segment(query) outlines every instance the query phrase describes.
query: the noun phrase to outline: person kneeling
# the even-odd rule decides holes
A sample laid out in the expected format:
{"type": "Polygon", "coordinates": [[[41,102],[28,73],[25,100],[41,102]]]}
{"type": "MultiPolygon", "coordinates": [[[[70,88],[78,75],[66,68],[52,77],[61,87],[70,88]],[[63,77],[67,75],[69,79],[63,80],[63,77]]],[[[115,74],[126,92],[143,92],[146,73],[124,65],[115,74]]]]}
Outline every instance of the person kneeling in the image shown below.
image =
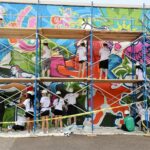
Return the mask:
{"type": "Polygon", "coordinates": [[[124,124],[118,126],[118,128],[122,129],[122,130],[130,132],[134,131],[135,127],[135,125],[133,117],[131,117],[129,111],[127,110],[126,109],[124,113],[126,116],[124,118],[124,124]]]}

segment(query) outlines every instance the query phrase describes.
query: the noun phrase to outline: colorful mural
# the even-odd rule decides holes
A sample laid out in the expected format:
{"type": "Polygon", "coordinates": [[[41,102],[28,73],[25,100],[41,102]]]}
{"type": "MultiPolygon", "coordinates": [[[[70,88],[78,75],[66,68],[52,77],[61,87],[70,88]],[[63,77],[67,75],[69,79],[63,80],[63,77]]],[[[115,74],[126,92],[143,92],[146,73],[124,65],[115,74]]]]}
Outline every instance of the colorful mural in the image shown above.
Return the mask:
{"type": "MultiPolygon", "coordinates": [[[[142,23],[138,20],[142,19],[142,9],[112,8],[102,8],[94,7],[93,25],[91,25],[91,7],[81,7],[40,5],[39,18],[39,27],[48,28],[71,28],[88,29],[92,27],[101,30],[112,30],[116,31],[120,30],[133,31],[137,31],[142,30],[142,23]]],[[[134,101],[131,96],[126,96],[132,91],[132,84],[112,83],[94,83],[93,88],[93,104],[94,110],[105,109],[104,111],[94,114],[94,124],[98,126],[115,126],[118,122],[122,122],[123,112],[129,107],[119,107],[124,103],[129,103],[134,101]],[[111,107],[113,109],[106,109],[111,107]]],[[[19,78],[23,77],[30,78],[34,77],[35,65],[35,56],[36,40],[29,40],[27,36],[25,39],[0,39],[0,78],[19,78]]],[[[109,46],[111,53],[109,57],[109,62],[108,79],[131,79],[135,74],[135,65],[136,61],[142,63],[142,42],[140,40],[134,43],[134,55],[132,54],[132,50],[129,42],[122,42],[122,43],[115,41],[110,42],[109,46]]],[[[77,40],[48,39],[48,46],[52,49],[51,54],[50,75],[53,77],[77,77],[79,68],[78,59],[76,55],[76,46],[77,40]]],[[[36,27],[36,17],[37,5],[0,3],[3,10],[4,19],[1,26],[6,27],[21,27],[32,28],[36,27]]],[[[99,51],[102,46],[102,40],[93,41],[93,78],[99,78],[100,71],[99,64],[99,51]]],[[[64,86],[58,86],[62,83],[46,83],[44,86],[55,93],[57,89],[67,92],[67,87],[73,87],[75,93],[76,92],[81,89],[87,84],[83,83],[63,83],[64,86]]],[[[77,100],[77,106],[86,111],[91,110],[90,94],[89,85],[88,89],[90,95],[86,96],[86,92],[80,95],[77,100]]],[[[14,88],[13,92],[24,90],[29,84],[19,84],[16,88],[16,83],[12,83],[4,90],[5,85],[0,85],[1,95],[6,100],[7,90],[14,88]]],[[[145,42],[147,55],[146,60],[149,65],[149,60],[150,40],[147,38],[145,42]]],[[[12,105],[12,111],[5,111],[5,116],[14,113],[14,105],[12,105]]],[[[78,118],[78,124],[82,124],[85,116],[78,118]]],[[[41,50],[39,47],[39,56],[41,56],[42,55],[43,41],[41,41],[41,50]]],[[[84,76],[90,76],[90,69],[85,70],[84,76]]],[[[10,118],[4,117],[3,121],[8,121],[13,120],[14,115],[10,118]]],[[[88,63],[90,63],[90,51],[88,48],[88,63]]],[[[150,10],[146,9],[146,15],[150,17],[150,10]]],[[[42,61],[39,57],[39,66],[41,66],[42,61]]],[[[15,98],[18,100],[23,95],[19,95],[15,98]]],[[[147,70],[149,71],[149,66],[147,66],[147,70]]],[[[10,101],[14,101],[11,97],[10,101]]],[[[83,112],[80,109],[79,112],[83,112]]],[[[89,43],[88,46],[90,48],[89,43]]],[[[7,103],[5,103],[6,107],[7,103]]]]}

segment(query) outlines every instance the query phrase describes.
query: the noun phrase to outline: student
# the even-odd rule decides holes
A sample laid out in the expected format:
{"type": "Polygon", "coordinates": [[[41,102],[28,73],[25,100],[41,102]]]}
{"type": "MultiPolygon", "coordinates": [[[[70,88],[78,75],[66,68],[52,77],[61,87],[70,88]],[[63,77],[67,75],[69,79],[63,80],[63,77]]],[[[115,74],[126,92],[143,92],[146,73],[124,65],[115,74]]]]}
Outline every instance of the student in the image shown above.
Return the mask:
{"type": "Polygon", "coordinates": [[[81,42],[79,47],[77,49],[77,54],[79,57],[79,68],[78,77],[84,77],[84,73],[86,65],[87,58],[86,53],[86,47],[84,42],[81,42]]]}
{"type": "Polygon", "coordinates": [[[42,90],[42,96],[40,101],[41,107],[41,113],[42,125],[42,129],[43,133],[48,133],[49,123],[48,118],[49,120],[49,116],[50,104],[50,99],[47,95],[47,90],[42,90]]]}
{"type": "Polygon", "coordinates": [[[4,17],[4,12],[5,12],[4,8],[0,5],[0,26],[2,26],[4,17]]]}
{"type": "Polygon", "coordinates": [[[16,120],[15,125],[12,126],[12,129],[16,131],[18,130],[21,131],[25,130],[25,124],[26,120],[24,116],[17,116],[17,122],[16,120]]]}
{"type": "MultiPolygon", "coordinates": [[[[77,110],[75,106],[76,106],[76,98],[80,95],[77,93],[73,93],[73,89],[71,87],[68,91],[70,92],[64,96],[66,97],[64,97],[64,98],[67,103],[68,106],[67,115],[73,115],[77,113],[77,110]]],[[[76,117],[73,117],[73,121],[74,125],[76,125],[76,117]]],[[[72,118],[70,118],[69,117],[68,122],[70,126],[72,124],[71,120],[72,118]]]]}
{"type": "Polygon", "coordinates": [[[46,40],[43,44],[42,59],[42,75],[43,77],[48,76],[49,78],[50,74],[50,63],[51,53],[51,49],[50,49],[47,41],[46,40]]]}
{"type": "Polygon", "coordinates": [[[23,103],[19,104],[18,105],[18,106],[23,107],[25,107],[25,115],[27,123],[27,129],[29,134],[32,130],[33,126],[33,125],[34,109],[33,111],[34,99],[34,92],[32,91],[28,91],[27,94],[27,98],[23,103]]]}
{"type": "Polygon", "coordinates": [[[130,116],[129,114],[130,114],[128,110],[125,110],[124,114],[126,115],[124,118],[124,124],[118,126],[118,128],[122,129],[122,130],[130,132],[134,131],[135,127],[135,125],[133,117],[130,116]]]}
{"type": "Polygon", "coordinates": [[[108,64],[110,52],[110,50],[107,43],[103,43],[103,47],[101,48],[99,52],[100,58],[99,69],[100,67],[100,77],[98,78],[102,79],[103,71],[105,74],[105,79],[107,79],[108,69],[108,64]]]}
{"type": "Polygon", "coordinates": [[[136,79],[140,80],[144,80],[143,75],[143,69],[139,62],[137,60],[136,65],[136,79]]]}
{"type": "MultiPolygon", "coordinates": [[[[56,98],[53,102],[54,110],[54,116],[57,118],[58,117],[62,117],[63,113],[63,109],[64,105],[65,105],[64,100],[65,99],[61,98],[60,99],[61,93],[62,92],[58,91],[55,93],[60,97],[56,98]]],[[[60,118],[58,119],[55,119],[55,128],[57,128],[60,123],[61,133],[62,131],[62,126],[63,128],[62,119],[60,118]]]]}

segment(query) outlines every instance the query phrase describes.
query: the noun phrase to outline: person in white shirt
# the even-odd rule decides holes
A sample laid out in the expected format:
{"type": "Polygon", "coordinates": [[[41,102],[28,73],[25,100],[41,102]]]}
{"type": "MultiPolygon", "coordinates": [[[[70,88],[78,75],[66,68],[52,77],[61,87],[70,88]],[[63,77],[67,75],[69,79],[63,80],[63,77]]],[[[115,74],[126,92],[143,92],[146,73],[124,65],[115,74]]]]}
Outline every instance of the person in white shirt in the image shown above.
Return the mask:
{"type": "Polygon", "coordinates": [[[19,104],[18,105],[18,106],[23,107],[25,107],[25,115],[27,123],[27,128],[29,134],[32,130],[33,128],[33,123],[34,111],[33,107],[34,103],[34,92],[32,91],[28,91],[27,94],[27,98],[23,103],[19,104]]]}
{"type": "Polygon", "coordinates": [[[50,49],[47,41],[46,40],[43,44],[42,58],[41,56],[42,60],[42,75],[43,77],[48,76],[49,78],[50,74],[50,63],[51,53],[51,49],[50,49]]]}
{"type": "Polygon", "coordinates": [[[80,46],[77,48],[77,54],[79,58],[79,68],[78,77],[84,77],[84,75],[86,64],[87,59],[86,52],[86,47],[84,42],[81,42],[80,46]]]}
{"type": "Polygon", "coordinates": [[[3,23],[4,15],[5,11],[4,6],[3,8],[0,4],[0,27],[3,23]]]}
{"type": "Polygon", "coordinates": [[[25,129],[25,125],[26,119],[24,116],[17,116],[17,122],[16,120],[15,125],[12,126],[12,130],[13,128],[15,131],[19,130],[23,131],[25,129]]]}
{"type": "Polygon", "coordinates": [[[143,69],[139,62],[137,60],[136,65],[136,79],[140,80],[144,80],[143,73],[143,69]]]}
{"type": "MultiPolygon", "coordinates": [[[[56,93],[59,97],[57,98],[53,101],[54,111],[54,116],[57,118],[58,117],[62,117],[63,113],[63,109],[64,105],[65,105],[64,100],[63,98],[59,98],[61,97],[61,93],[62,92],[58,91],[56,93]]],[[[58,119],[55,119],[55,128],[57,128],[60,123],[61,132],[62,130],[63,124],[62,123],[62,119],[60,118],[58,119]]]]}
{"type": "Polygon", "coordinates": [[[103,71],[105,74],[105,79],[107,79],[108,69],[108,64],[110,52],[110,48],[109,50],[108,45],[107,43],[103,43],[103,47],[101,48],[99,52],[100,58],[99,69],[100,67],[100,77],[98,78],[102,79],[103,71]]]}
{"type": "Polygon", "coordinates": [[[50,99],[47,95],[47,90],[42,90],[42,96],[40,101],[41,109],[41,113],[42,125],[42,129],[43,133],[48,133],[49,123],[48,118],[49,120],[49,116],[50,104],[50,99]]]}
{"type": "MultiPolygon", "coordinates": [[[[76,103],[76,98],[80,95],[77,93],[73,93],[73,89],[71,88],[67,91],[69,91],[69,93],[65,95],[64,100],[67,102],[68,106],[67,115],[72,115],[77,114],[76,103]]],[[[70,126],[72,122],[71,123],[72,118],[68,118],[68,122],[70,126]]],[[[73,119],[73,123],[76,124],[76,116],[74,116],[73,119]]]]}

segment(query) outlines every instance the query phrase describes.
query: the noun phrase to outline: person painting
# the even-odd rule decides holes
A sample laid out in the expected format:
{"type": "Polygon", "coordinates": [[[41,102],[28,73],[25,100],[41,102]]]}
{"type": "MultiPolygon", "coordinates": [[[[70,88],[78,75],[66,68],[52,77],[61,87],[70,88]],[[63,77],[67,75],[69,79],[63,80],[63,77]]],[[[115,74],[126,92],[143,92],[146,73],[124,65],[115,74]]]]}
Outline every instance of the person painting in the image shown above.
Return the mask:
{"type": "Polygon", "coordinates": [[[103,73],[105,73],[105,79],[107,79],[108,69],[108,64],[110,52],[110,50],[107,43],[103,43],[103,47],[101,48],[99,52],[100,58],[99,69],[100,67],[100,75],[99,79],[102,79],[103,73]]]}
{"type": "Polygon", "coordinates": [[[77,55],[79,58],[79,66],[78,77],[84,77],[84,73],[86,65],[87,58],[86,53],[86,47],[84,42],[81,42],[79,47],[77,49],[77,55]]]}
{"type": "MultiPolygon", "coordinates": [[[[72,115],[77,114],[76,102],[76,98],[80,95],[78,93],[74,93],[72,88],[69,88],[68,92],[69,91],[68,95],[67,93],[64,98],[67,103],[68,106],[67,115],[72,115]]],[[[68,124],[71,125],[72,124],[72,120],[71,119],[73,118],[68,118],[68,124]]],[[[73,119],[73,124],[76,125],[76,116],[74,116],[73,119]]]]}
{"type": "Polygon", "coordinates": [[[124,124],[118,126],[118,128],[123,130],[126,131],[130,132],[134,131],[135,127],[135,125],[133,117],[131,117],[129,111],[127,110],[126,109],[124,113],[125,115],[124,120],[124,124]]]}
{"type": "Polygon", "coordinates": [[[49,45],[47,41],[44,41],[43,45],[42,58],[41,56],[42,60],[42,75],[43,77],[48,76],[49,78],[50,74],[50,64],[51,52],[51,48],[50,50],[49,45]]]}
{"type": "Polygon", "coordinates": [[[32,91],[28,91],[27,94],[27,98],[23,103],[19,104],[18,105],[18,106],[23,107],[25,107],[25,115],[27,123],[27,128],[29,134],[32,130],[33,128],[33,123],[34,111],[33,107],[34,103],[34,92],[32,91]]]}
{"type": "Polygon", "coordinates": [[[0,4],[0,26],[3,26],[4,15],[5,11],[4,6],[3,8],[0,4]]]}
{"type": "MultiPolygon", "coordinates": [[[[53,102],[54,110],[54,115],[56,118],[60,117],[62,117],[63,113],[63,110],[64,104],[65,106],[64,99],[59,97],[61,97],[61,93],[62,92],[58,91],[55,93],[58,95],[58,99],[57,97],[53,102]]],[[[60,131],[63,132],[62,129],[63,125],[62,120],[61,118],[57,119],[55,119],[55,127],[56,129],[59,125],[60,123],[60,131]]]]}
{"type": "Polygon", "coordinates": [[[47,90],[42,90],[42,96],[40,101],[41,109],[41,113],[42,125],[42,129],[43,133],[48,133],[49,123],[48,118],[49,120],[49,116],[50,104],[50,99],[47,95],[47,90]]]}

